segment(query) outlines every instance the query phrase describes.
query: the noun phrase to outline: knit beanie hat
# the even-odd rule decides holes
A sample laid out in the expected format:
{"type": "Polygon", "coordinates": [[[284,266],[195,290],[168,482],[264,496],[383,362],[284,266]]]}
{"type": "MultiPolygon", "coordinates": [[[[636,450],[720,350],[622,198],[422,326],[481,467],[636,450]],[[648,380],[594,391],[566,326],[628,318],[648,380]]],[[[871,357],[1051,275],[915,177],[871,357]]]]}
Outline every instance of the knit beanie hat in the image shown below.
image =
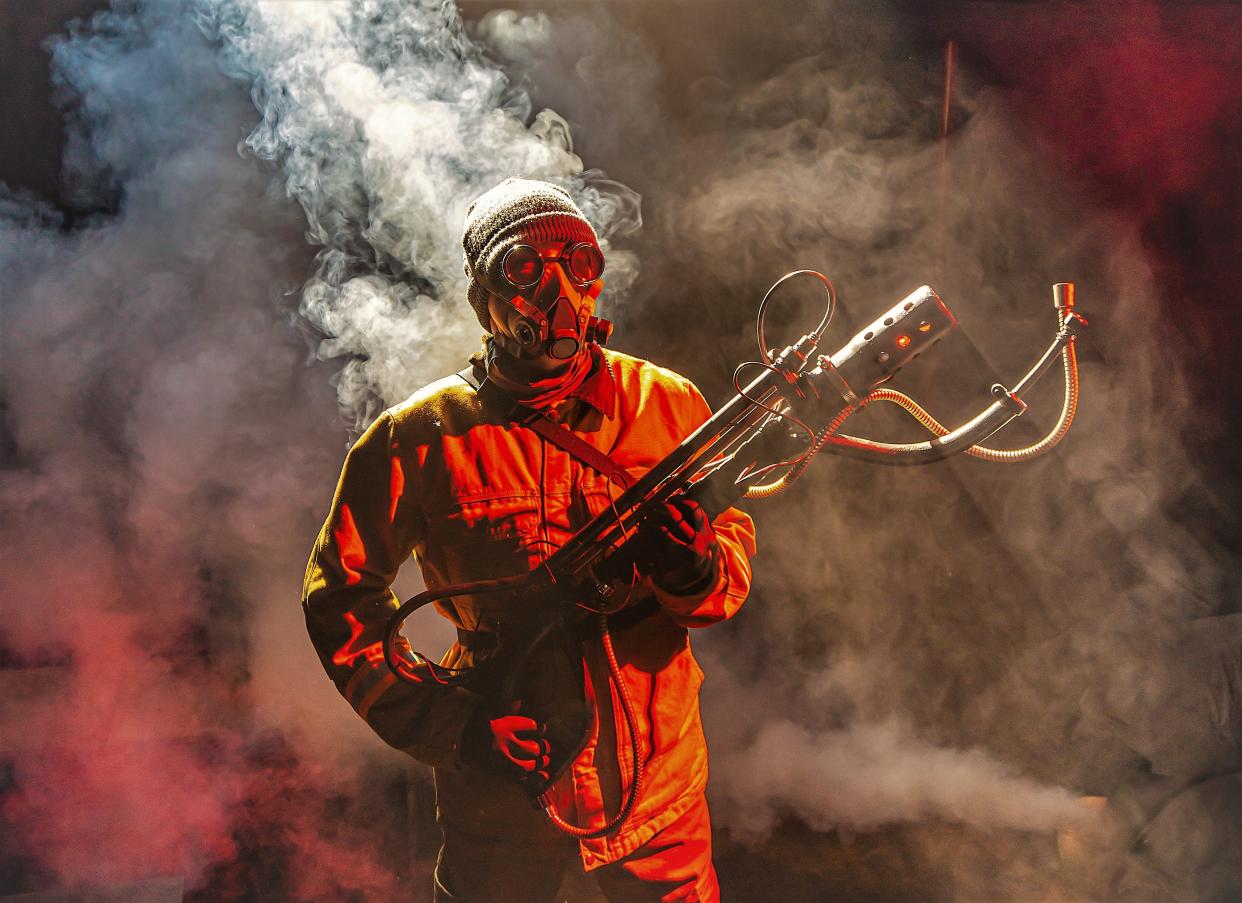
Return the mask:
{"type": "Polygon", "coordinates": [[[539,240],[599,243],[595,231],[576,204],[562,188],[546,182],[514,178],[509,178],[477,198],[468,209],[463,230],[464,269],[469,279],[468,300],[485,331],[491,328],[488,306],[488,290],[506,297],[510,294],[500,269],[505,253],[516,245],[539,240]]]}

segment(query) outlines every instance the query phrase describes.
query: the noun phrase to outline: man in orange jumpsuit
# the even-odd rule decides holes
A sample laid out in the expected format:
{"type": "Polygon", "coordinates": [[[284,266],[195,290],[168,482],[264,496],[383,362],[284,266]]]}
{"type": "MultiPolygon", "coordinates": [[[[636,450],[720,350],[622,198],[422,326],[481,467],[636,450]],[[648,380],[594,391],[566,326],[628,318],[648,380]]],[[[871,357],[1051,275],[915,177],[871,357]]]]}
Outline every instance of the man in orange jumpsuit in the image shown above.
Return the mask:
{"type": "MultiPolygon", "coordinates": [[[[613,646],[635,721],[645,779],[626,819],[605,837],[578,838],[562,832],[533,805],[521,782],[536,774],[553,778],[548,792],[562,816],[581,827],[600,828],[618,815],[636,772],[623,710],[599,632],[579,631],[571,654],[543,648],[526,667],[518,699],[498,707],[485,680],[452,689],[397,680],[383,661],[382,632],[397,603],[389,586],[412,551],[430,588],[530,571],[620,493],[615,479],[510,418],[515,400],[566,427],[633,478],[645,473],[709,416],[708,406],[689,380],[651,363],[601,348],[592,338],[598,322],[592,316],[604,262],[594,230],[564,190],[547,183],[510,179],[478,198],[468,212],[463,239],[470,302],[486,332],[484,352],[473,359],[473,380],[459,374],[436,382],[381,415],[348,453],[330,512],[307,565],[303,601],[309,632],[325,668],[341,693],[384,741],[434,768],[443,844],[436,869],[435,900],[552,901],[568,865],[592,870],[609,900],[717,900],[706,802],[707,758],[697,699],[703,675],[690,649],[687,628],[706,626],[736,614],[748,593],[755,532],[749,516],[731,508],[713,520],[686,498],[667,503],[639,532],[629,568],[631,604],[609,620],[613,646]],[[546,726],[563,714],[572,722],[577,710],[585,741],[567,744],[546,726]]],[[[441,664],[469,668],[487,660],[511,626],[542,600],[493,595],[456,596],[436,607],[458,627],[459,638],[441,664]]]]}

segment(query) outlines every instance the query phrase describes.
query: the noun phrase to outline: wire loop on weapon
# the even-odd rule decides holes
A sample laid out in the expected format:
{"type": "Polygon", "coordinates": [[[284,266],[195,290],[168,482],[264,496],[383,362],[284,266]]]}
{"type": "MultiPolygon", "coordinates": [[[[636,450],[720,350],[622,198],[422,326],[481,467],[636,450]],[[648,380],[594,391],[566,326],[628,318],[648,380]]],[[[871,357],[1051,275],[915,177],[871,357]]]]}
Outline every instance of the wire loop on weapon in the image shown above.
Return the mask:
{"type": "Polygon", "coordinates": [[[404,622],[417,610],[436,601],[458,595],[478,595],[508,591],[529,583],[537,583],[541,570],[497,579],[450,585],[418,594],[400,605],[389,618],[383,648],[386,664],[395,675],[412,683],[425,686],[429,677],[431,681],[443,687],[463,686],[472,675],[474,669],[446,667],[438,664],[411,648],[409,652],[413,663],[400,658],[397,640],[404,622]],[[424,669],[416,670],[421,665],[424,669]]]}
{"type": "MultiPolygon", "coordinates": [[[[735,370],[733,376],[733,385],[738,395],[757,407],[780,419],[788,420],[803,430],[809,436],[809,441],[813,443],[816,432],[800,418],[794,415],[788,410],[781,410],[775,407],[765,404],[762,400],[751,397],[740,384],[740,374],[747,366],[759,366],[776,373],[781,372],[770,364],[766,364],[760,361],[747,361],[739,365],[735,370]]],[[[804,458],[810,452],[810,444],[808,449],[796,458],[787,462],[779,462],[767,467],[772,468],[788,465],[792,465],[804,458]]]]}
{"type": "Polygon", "coordinates": [[[756,316],[756,337],[762,360],[769,363],[772,359],[772,355],[766,343],[764,328],[767,306],[772,296],[786,281],[801,276],[809,276],[822,281],[828,296],[828,305],[820,322],[812,334],[818,339],[823,336],[836,310],[837,300],[835,289],[831,281],[825,275],[813,270],[797,270],[786,274],[776,281],[767,291],[760,302],[756,316]]]}

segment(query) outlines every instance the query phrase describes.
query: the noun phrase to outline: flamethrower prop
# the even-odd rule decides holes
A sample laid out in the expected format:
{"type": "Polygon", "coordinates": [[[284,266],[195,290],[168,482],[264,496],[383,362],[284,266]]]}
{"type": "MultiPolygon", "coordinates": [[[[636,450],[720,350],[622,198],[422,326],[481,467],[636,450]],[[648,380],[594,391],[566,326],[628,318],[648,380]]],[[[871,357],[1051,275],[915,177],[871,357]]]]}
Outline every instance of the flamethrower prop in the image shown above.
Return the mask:
{"type": "Polygon", "coordinates": [[[957,326],[955,318],[930,286],[921,287],[887,311],[831,356],[815,354],[837,307],[833,284],[819,272],[801,269],[778,279],[761,300],[755,321],[760,359],[742,364],[734,373],[735,395],[683,442],[529,574],[447,586],[417,594],[399,607],[389,620],[384,643],[386,663],[398,677],[424,687],[465,687],[485,673],[500,686],[499,700],[514,700],[516,684],[533,649],[548,641],[576,649],[575,628],[585,618],[595,618],[628,733],[634,775],[620,810],[604,827],[592,830],[568,823],[558,812],[548,789],[573,757],[555,762],[548,777],[527,779],[526,790],[559,829],[579,838],[601,837],[620,829],[644,787],[643,757],[631,703],[612,644],[607,617],[623,609],[631,597],[623,583],[603,577],[608,559],[622,552],[643,520],[670,498],[684,493],[715,514],[741,499],[767,499],[788,490],[818,453],[826,452],[886,465],[926,464],[963,453],[991,461],[1014,462],[1036,459],[1059,443],[1071,426],[1079,397],[1075,339],[1087,322],[1075,309],[1073,282],[1052,286],[1059,329],[1045,352],[1012,389],[993,384],[990,403],[977,415],[951,431],[908,396],[883,385],[957,326]],[[496,655],[475,669],[446,668],[397,642],[402,624],[417,608],[455,596],[505,593],[538,599],[540,604],[522,607],[535,613],[500,638],[496,655]],[[797,276],[817,279],[824,288],[828,303],[818,327],[778,353],[768,349],[764,329],[766,309],[778,288],[797,276]],[[1043,439],[1027,447],[1004,450],[981,445],[1027,409],[1022,397],[1060,358],[1066,390],[1059,421],[1043,439]],[[900,405],[933,436],[926,441],[903,444],[879,442],[838,432],[849,417],[866,404],[879,401],[900,405]],[[740,377],[750,367],[761,371],[743,386],[740,377]],[[804,445],[798,454],[789,455],[791,441],[804,445]]]}

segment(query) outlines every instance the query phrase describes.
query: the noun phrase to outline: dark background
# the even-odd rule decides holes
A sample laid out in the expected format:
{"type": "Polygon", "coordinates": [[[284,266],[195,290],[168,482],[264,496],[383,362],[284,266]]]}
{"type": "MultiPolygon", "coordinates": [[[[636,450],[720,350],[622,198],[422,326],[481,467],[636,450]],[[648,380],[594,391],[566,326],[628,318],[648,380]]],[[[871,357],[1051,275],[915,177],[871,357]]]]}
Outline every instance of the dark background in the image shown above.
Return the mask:
{"type": "MultiPolygon", "coordinates": [[[[1160,307],[1151,313],[1176,347],[1189,349],[1182,362],[1204,427],[1183,438],[1190,466],[1202,473],[1211,495],[1188,494],[1170,515],[1221,550],[1230,576],[1242,545],[1236,448],[1242,433],[1236,419],[1242,382],[1236,350],[1242,335],[1237,289],[1242,272],[1239,158],[1242,152],[1242,18],[1232,3],[1126,5],[1158,20],[1168,43],[1155,43],[1120,28],[1124,7],[1029,3],[906,3],[898,6],[897,31],[909,55],[936,65],[953,41],[961,78],[998,90],[1030,139],[1069,173],[1065,190],[1140,228],[1146,260],[1155,272],[1160,307]]],[[[781,13],[785,6],[732,0],[601,3],[622,24],[641,36],[659,59],[664,117],[693,116],[702,85],[714,78],[738,87],[757,83],[816,44],[781,13]]],[[[744,847],[723,836],[718,867],[736,899],[761,899],[778,871],[789,899],[925,899],[953,897],[951,881],[935,890],[918,877],[936,868],[921,860],[934,844],[909,842],[916,829],[886,829],[861,839],[824,835],[791,821],[762,847],[744,847]]],[[[0,62],[3,78],[0,180],[61,207],[67,228],[109,209],[78,207],[59,177],[63,145],[62,108],[54,97],[42,42],[70,20],[105,6],[99,2],[0,1],[0,62]]],[[[576,149],[584,159],[648,197],[660,188],[615,142],[595,139],[589,122],[577,122],[576,149]]],[[[277,742],[248,752],[266,776],[294,769],[295,755],[277,742]]],[[[41,890],[48,881],[35,866],[8,865],[3,890],[41,890]]],[[[255,860],[280,861],[280,851],[262,836],[238,838],[255,860]]],[[[1233,575],[1215,598],[1214,615],[1242,611],[1233,575]]],[[[696,373],[710,396],[720,397],[726,373],[696,373]]],[[[516,8],[582,12],[583,4],[547,2],[516,8]]],[[[670,359],[691,358],[687,338],[671,336],[670,359]]],[[[475,20],[499,4],[463,2],[463,16],[475,20]]],[[[533,85],[536,99],[556,108],[556,89],[533,85]]],[[[240,885],[278,887],[280,878],[248,875],[240,885]]],[[[255,793],[273,807],[289,804],[278,795],[255,793]]],[[[215,875],[213,888],[230,887],[228,876],[215,875]]],[[[393,858],[409,855],[394,841],[393,858]]],[[[0,454],[14,446],[5,432],[0,454]]],[[[426,840],[413,853],[426,860],[426,840]]]]}

